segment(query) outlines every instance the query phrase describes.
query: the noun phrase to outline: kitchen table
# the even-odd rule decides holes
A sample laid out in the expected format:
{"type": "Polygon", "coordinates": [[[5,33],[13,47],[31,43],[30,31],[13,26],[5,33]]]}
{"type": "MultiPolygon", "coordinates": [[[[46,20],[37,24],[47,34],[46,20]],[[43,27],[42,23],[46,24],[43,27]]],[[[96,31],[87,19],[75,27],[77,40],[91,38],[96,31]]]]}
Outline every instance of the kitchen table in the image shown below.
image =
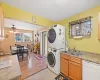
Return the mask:
{"type": "MultiPolygon", "coordinates": [[[[16,54],[17,50],[17,47],[15,46],[11,46],[11,52],[12,54],[16,54]]],[[[28,50],[28,49],[25,45],[24,47],[24,51],[27,52],[28,50]]]]}

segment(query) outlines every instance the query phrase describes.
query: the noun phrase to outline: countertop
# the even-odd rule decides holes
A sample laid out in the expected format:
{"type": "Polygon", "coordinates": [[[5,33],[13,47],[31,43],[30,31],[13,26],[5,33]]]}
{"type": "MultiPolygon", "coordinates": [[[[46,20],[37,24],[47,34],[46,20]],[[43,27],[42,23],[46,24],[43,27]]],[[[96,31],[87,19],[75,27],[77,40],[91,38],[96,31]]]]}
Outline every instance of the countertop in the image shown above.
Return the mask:
{"type": "Polygon", "coordinates": [[[11,56],[0,57],[0,60],[11,60],[11,66],[1,69],[0,70],[0,80],[11,80],[21,75],[20,67],[19,64],[18,59],[16,55],[9,55],[11,56]]]}
{"type": "Polygon", "coordinates": [[[99,64],[100,64],[100,54],[92,53],[80,51],[81,52],[76,51],[78,52],[67,51],[69,52],[65,51],[60,52],[66,54],[73,56],[81,58],[83,60],[89,61],[92,62],[99,64]]]}

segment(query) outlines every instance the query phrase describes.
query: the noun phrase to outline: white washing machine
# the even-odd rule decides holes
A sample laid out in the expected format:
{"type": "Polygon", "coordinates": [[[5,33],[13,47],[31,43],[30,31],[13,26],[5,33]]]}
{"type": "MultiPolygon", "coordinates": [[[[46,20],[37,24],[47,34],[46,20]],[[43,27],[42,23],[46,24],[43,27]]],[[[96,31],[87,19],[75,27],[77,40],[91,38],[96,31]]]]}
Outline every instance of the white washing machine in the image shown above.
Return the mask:
{"type": "Polygon", "coordinates": [[[58,50],[53,48],[49,48],[48,51],[47,57],[48,67],[53,73],[58,74],[60,73],[60,52],[65,50],[66,49],[62,49],[58,50]]]}
{"type": "Polygon", "coordinates": [[[49,29],[48,34],[48,47],[53,48],[59,49],[64,48],[65,48],[65,27],[61,25],[57,24],[58,25],[54,25],[49,29]]]}

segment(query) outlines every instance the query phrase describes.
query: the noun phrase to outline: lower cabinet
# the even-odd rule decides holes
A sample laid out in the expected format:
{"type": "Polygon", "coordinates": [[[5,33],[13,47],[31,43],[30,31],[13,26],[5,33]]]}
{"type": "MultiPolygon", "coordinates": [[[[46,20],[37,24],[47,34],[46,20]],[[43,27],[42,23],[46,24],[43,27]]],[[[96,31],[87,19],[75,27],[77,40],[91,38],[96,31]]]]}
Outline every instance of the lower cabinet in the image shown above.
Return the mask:
{"type": "Polygon", "coordinates": [[[89,61],[83,60],[79,59],[81,58],[75,57],[70,55],[70,56],[66,54],[66,55],[61,54],[61,59],[60,57],[61,61],[60,65],[61,73],[62,73],[70,79],[68,80],[100,80],[100,64],[97,64],[89,61]]]}
{"type": "Polygon", "coordinates": [[[78,63],[72,62],[74,61],[69,61],[69,78],[72,80],[82,80],[82,65],[78,63]]]}
{"type": "Polygon", "coordinates": [[[60,58],[61,60],[60,68],[61,72],[62,73],[66,76],[68,77],[68,60],[64,59],[65,58],[60,58]]]}
{"type": "Polygon", "coordinates": [[[69,55],[65,54],[67,55],[61,54],[61,59],[60,57],[61,61],[60,59],[61,63],[60,61],[60,67],[61,73],[63,73],[67,78],[68,76],[69,80],[82,80],[82,60],[80,58],[69,55]]]}

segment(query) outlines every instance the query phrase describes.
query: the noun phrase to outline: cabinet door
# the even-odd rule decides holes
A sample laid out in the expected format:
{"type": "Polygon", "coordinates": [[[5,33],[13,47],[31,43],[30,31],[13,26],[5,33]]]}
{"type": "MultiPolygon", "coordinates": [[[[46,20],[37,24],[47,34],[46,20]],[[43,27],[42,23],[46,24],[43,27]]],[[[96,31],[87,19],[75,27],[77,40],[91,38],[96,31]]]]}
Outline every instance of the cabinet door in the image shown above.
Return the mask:
{"type": "Polygon", "coordinates": [[[69,61],[69,78],[72,80],[82,80],[82,65],[75,62],[69,61]]]}
{"type": "Polygon", "coordinates": [[[61,58],[60,62],[61,60],[60,64],[60,68],[61,72],[62,73],[66,76],[68,77],[68,60],[67,60],[63,58],[61,58]]]}

